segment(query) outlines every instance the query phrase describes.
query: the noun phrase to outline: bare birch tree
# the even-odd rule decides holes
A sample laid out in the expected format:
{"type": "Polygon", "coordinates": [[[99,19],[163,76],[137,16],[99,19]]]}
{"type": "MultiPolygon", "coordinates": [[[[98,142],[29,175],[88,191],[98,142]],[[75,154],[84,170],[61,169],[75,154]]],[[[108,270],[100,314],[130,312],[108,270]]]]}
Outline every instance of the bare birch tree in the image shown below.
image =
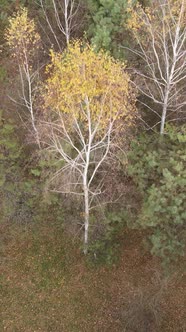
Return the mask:
{"type": "Polygon", "coordinates": [[[81,19],[79,17],[79,22],[76,18],[78,14],[80,7],[80,1],[76,0],[51,0],[51,7],[52,7],[55,24],[54,23],[49,16],[46,5],[45,0],[39,0],[40,5],[44,14],[45,19],[51,32],[53,36],[59,51],[63,51],[62,50],[64,47],[61,37],[61,33],[65,39],[65,46],[68,45],[72,34],[81,24],[81,19]],[[59,32],[60,32],[60,38],[56,32],[55,26],[57,27],[59,32]]]}
{"type": "MultiPolygon", "coordinates": [[[[30,116],[31,124],[37,144],[40,148],[39,134],[36,125],[35,111],[34,106],[37,89],[38,69],[34,69],[34,56],[39,46],[40,42],[40,37],[36,30],[34,21],[28,18],[28,14],[27,9],[21,8],[19,12],[16,15],[9,19],[9,26],[6,32],[5,36],[12,53],[12,55],[15,59],[17,63],[19,70],[21,85],[20,103],[16,102],[22,107],[25,107],[30,116]]],[[[14,101],[16,100],[10,98],[14,101]]]]}
{"type": "Polygon", "coordinates": [[[159,121],[153,126],[160,125],[160,133],[163,135],[166,121],[175,121],[181,113],[185,111],[186,102],[185,95],[186,69],[186,1],[184,0],[155,0],[150,7],[144,9],[139,4],[135,11],[129,7],[130,18],[128,21],[128,26],[131,30],[137,42],[137,48],[130,50],[142,60],[142,69],[134,70],[135,77],[134,82],[140,93],[146,97],[147,102],[141,103],[158,116],[159,121]],[[152,101],[152,105],[148,101],[148,100],[152,101]]]}
{"type": "Polygon", "coordinates": [[[60,170],[52,177],[53,191],[65,194],[74,194],[82,197],[84,204],[84,252],[86,255],[88,248],[90,216],[90,212],[97,203],[98,197],[102,193],[104,181],[103,176],[98,179],[97,175],[105,163],[109,161],[112,146],[115,140],[117,130],[130,124],[134,114],[134,105],[133,94],[130,86],[128,74],[124,73],[121,65],[103,53],[95,54],[93,50],[87,46],[82,53],[80,42],[74,44],[69,46],[64,55],[52,53],[52,62],[48,69],[50,75],[46,87],[47,91],[44,96],[46,108],[48,107],[51,120],[45,123],[47,134],[48,132],[48,148],[58,155],[58,161],[63,160],[64,164],[60,170]],[[122,118],[124,122],[118,120],[122,118]]]}

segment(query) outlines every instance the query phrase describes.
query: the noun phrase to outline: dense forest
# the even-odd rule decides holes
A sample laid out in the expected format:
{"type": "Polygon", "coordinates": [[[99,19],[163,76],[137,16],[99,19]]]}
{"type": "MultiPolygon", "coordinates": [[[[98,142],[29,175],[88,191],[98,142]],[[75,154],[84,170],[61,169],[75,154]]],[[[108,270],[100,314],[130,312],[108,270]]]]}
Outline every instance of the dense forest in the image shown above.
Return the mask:
{"type": "Polygon", "coordinates": [[[184,301],[186,293],[184,288],[186,221],[186,18],[186,0],[0,0],[0,241],[1,268],[0,283],[0,295],[1,311],[0,330],[10,332],[95,332],[186,332],[186,315],[184,301]]]}

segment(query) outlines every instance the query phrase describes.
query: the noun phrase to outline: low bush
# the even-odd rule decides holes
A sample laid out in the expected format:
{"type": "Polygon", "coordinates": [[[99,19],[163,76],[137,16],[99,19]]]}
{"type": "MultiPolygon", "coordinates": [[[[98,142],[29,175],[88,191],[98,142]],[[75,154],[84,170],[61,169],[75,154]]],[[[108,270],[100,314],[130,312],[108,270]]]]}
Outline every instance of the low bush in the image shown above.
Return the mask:
{"type": "Polygon", "coordinates": [[[129,155],[129,163],[128,172],[138,187],[143,202],[138,216],[136,226],[144,228],[149,228],[151,231],[150,239],[151,245],[151,253],[161,257],[165,263],[169,263],[173,259],[184,254],[186,223],[186,197],[185,193],[186,183],[186,170],[185,166],[186,156],[185,144],[186,140],[186,126],[176,128],[172,127],[167,127],[166,134],[162,137],[157,134],[149,135],[145,134],[132,143],[132,150],[129,155]]]}

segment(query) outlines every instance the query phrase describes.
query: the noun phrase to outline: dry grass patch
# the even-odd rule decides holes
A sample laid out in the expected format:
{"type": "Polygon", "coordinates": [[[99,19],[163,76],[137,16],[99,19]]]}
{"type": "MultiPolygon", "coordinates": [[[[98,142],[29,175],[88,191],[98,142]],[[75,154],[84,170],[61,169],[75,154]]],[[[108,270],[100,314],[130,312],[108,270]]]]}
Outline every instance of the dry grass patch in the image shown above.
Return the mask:
{"type": "Polygon", "coordinates": [[[184,331],[184,308],[183,287],[183,280],[175,277],[170,280],[166,278],[166,283],[159,270],[159,262],[143,252],[141,248],[141,234],[132,232],[126,233],[122,256],[118,265],[111,268],[103,267],[90,268],[78,247],[64,232],[60,224],[49,224],[45,223],[25,227],[16,225],[1,225],[1,274],[0,285],[1,316],[0,331],[13,332],[105,332],[133,332],[137,331],[164,332],[184,331]],[[181,312],[177,318],[177,313],[180,306],[181,312]]]}

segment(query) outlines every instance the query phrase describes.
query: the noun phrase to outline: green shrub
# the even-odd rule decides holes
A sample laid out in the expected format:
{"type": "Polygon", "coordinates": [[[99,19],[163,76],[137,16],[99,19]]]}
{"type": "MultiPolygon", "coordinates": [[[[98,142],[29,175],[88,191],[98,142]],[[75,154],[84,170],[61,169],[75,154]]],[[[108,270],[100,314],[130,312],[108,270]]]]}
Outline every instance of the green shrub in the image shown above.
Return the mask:
{"type": "Polygon", "coordinates": [[[0,67],[0,84],[2,81],[2,83],[6,81],[7,77],[7,72],[5,68],[5,66],[4,68],[1,64],[0,67]]]}
{"type": "Polygon", "coordinates": [[[127,12],[127,1],[121,0],[114,1],[110,0],[88,0],[88,7],[90,14],[90,21],[88,29],[88,37],[90,37],[91,41],[95,46],[97,50],[103,49],[107,51],[111,52],[111,54],[117,57],[123,57],[123,50],[120,46],[120,43],[123,37],[124,25],[125,20],[126,22],[127,12]]]}
{"type": "Polygon", "coordinates": [[[132,151],[129,155],[129,166],[128,171],[139,188],[139,193],[143,199],[141,210],[138,217],[137,225],[144,228],[148,228],[152,231],[150,236],[151,246],[151,253],[161,257],[166,264],[179,255],[183,255],[185,243],[186,199],[186,170],[185,166],[186,158],[186,151],[185,147],[186,139],[186,125],[179,128],[168,127],[165,135],[161,137],[157,134],[149,135],[144,135],[132,143],[132,151]]]}
{"type": "Polygon", "coordinates": [[[0,211],[0,222],[8,221],[12,222],[27,223],[34,221],[38,222],[47,219],[61,221],[63,220],[63,213],[60,207],[60,199],[58,195],[48,193],[47,196],[43,194],[45,185],[47,172],[51,171],[51,165],[53,165],[54,161],[38,152],[31,149],[29,149],[29,153],[21,144],[18,135],[17,125],[10,119],[4,116],[2,110],[0,113],[0,211]]]}
{"type": "MultiPolygon", "coordinates": [[[[93,231],[91,235],[92,241],[89,246],[89,261],[97,265],[101,264],[112,265],[117,262],[119,258],[120,248],[121,241],[120,240],[121,231],[123,230],[126,225],[125,212],[123,211],[115,212],[108,212],[105,217],[105,220],[102,221],[102,228],[98,230],[96,228],[96,224],[94,224],[94,220],[91,221],[91,225],[93,226],[93,231]]],[[[95,220],[96,223],[96,217],[95,220]]],[[[100,227],[100,222],[99,225],[100,227]]]]}
{"type": "Polygon", "coordinates": [[[18,197],[20,194],[18,187],[19,170],[20,168],[19,161],[22,151],[15,132],[15,124],[10,121],[6,121],[3,116],[3,111],[1,111],[0,118],[0,195],[1,201],[0,199],[1,211],[1,218],[8,218],[15,212],[17,200],[18,199],[14,200],[13,197],[18,197]]]}

